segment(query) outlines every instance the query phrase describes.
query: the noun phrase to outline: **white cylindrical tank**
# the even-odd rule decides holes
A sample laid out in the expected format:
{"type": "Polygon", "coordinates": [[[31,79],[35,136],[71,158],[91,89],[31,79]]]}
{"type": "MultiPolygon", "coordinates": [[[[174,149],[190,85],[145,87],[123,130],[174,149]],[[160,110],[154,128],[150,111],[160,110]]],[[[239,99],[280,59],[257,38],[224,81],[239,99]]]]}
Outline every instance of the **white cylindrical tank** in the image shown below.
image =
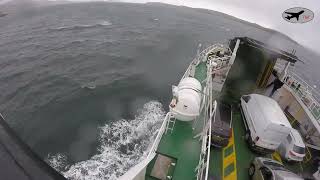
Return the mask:
{"type": "Polygon", "coordinates": [[[175,101],[176,103],[174,105],[170,104],[170,110],[174,115],[176,119],[183,121],[189,121],[193,120],[200,114],[201,98],[201,92],[202,88],[200,83],[197,79],[189,77],[182,79],[178,86],[179,87],[174,88],[174,95],[175,101]]]}
{"type": "Polygon", "coordinates": [[[201,92],[202,88],[201,83],[196,79],[191,77],[187,77],[183,79],[182,79],[179,84],[178,87],[180,89],[186,88],[190,88],[195,90],[201,92]]]}

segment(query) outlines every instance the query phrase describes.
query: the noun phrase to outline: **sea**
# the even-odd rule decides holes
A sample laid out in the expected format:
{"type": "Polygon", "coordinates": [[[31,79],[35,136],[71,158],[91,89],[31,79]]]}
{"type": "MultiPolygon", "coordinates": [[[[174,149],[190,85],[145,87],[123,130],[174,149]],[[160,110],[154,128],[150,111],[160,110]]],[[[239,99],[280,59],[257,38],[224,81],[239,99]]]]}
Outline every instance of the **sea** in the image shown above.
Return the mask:
{"type": "Polygon", "coordinates": [[[9,12],[8,15],[0,18],[0,111],[14,131],[43,159],[67,178],[85,180],[98,179],[113,180],[120,176],[146,156],[166,113],[171,95],[171,86],[177,84],[188,65],[195,56],[200,44],[203,48],[215,43],[226,43],[234,37],[247,36],[268,43],[285,50],[297,49],[296,55],[305,63],[297,62],[297,71],[309,81],[318,85],[320,74],[315,67],[319,67],[319,55],[303,47],[284,35],[215,11],[156,3],[135,4],[131,3],[101,2],[72,3],[68,2],[30,3],[24,1],[0,7],[1,12],[9,12]]]}

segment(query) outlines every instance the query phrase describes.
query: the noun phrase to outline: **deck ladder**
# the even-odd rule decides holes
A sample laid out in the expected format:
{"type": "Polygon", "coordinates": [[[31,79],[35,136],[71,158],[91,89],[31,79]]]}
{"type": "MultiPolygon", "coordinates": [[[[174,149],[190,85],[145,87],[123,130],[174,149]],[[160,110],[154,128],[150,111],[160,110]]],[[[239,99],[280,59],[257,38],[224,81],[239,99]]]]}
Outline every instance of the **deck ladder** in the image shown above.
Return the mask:
{"type": "Polygon", "coordinates": [[[167,134],[168,130],[172,131],[170,132],[171,134],[174,128],[176,119],[173,114],[170,114],[169,117],[168,121],[166,125],[165,134],[167,134]]]}

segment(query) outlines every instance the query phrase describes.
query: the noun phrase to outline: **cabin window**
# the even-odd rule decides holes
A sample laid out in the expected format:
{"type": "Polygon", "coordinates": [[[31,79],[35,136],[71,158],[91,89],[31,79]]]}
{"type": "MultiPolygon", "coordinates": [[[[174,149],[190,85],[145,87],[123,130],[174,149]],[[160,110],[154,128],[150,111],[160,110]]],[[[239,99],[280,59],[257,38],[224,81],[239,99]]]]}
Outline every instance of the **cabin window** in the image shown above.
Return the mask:
{"type": "Polygon", "coordinates": [[[280,164],[270,161],[264,161],[263,164],[267,165],[272,169],[283,169],[284,166],[280,164]]]}
{"type": "Polygon", "coordinates": [[[303,147],[298,146],[294,145],[293,147],[293,151],[299,154],[305,154],[305,148],[303,147]]]}
{"type": "Polygon", "coordinates": [[[251,98],[250,96],[244,96],[242,97],[245,102],[248,103],[251,98]]]}
{"type": "Polygon", "coordinates": [[[292,139],[291,135],[289,134],[287,137],[288,142],[291,143],[292,139]]]}

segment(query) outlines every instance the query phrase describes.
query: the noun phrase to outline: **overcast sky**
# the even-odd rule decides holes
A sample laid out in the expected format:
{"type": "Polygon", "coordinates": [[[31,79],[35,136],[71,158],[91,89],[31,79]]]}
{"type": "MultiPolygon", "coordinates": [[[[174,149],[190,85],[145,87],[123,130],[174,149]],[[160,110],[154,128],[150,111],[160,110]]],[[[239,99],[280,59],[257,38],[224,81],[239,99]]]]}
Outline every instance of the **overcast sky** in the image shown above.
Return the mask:
{"type": "MultiPolygon", "coordinates": [[[[180,5],[197,8],[202,8],[214,10],[222,12],[236,17],[251,22],[256,23],[264,27],[274,29],[283,33],[305,46],[320,54],[320,33],[320,0],[267,0],[263,1],[255,0],[113,0],[111,1],[133,2],[137,3],[158,2],[166,3],[176,5],[180,5]],[[290,23],[282,19],[282,13],[287,9],[291,8],[294,7],[302,7],[310,9],[314,12],[314,19],[308,23],[300,24],[296,24],[290,23]]],[[[73,1],[100,1],[98,0],[70,0],[73,1]]],[[[11,0],[0,0],[0,2],[6,2],[11,0]]],[[[42,0],[35,0],[40,1],[42,0]]],[[[103,0],[108,1],[110,0],[103,0]]]]}
{"type": "MultiPolygon", "coordinates": [[[[165,3],[178,5],[182,5],[190,7],[211,9],[222,12],[250,22],[256,23],[262,26],[273,29],[277,30],[287,35],[301,44],[315,51],[320,54],[320,7],[320,0],[268,0],[264,1],[254,0],[159,0],[165,3]],[[282,19],[282,13],[287,9],[288,9],[293,7],[302,7],[310,9],[314,12],[314,19],[308,23],[300,24],[296,24],[290,23],[282,19]]],[[[149,2],[153,0],[123,0],[129,2],[149,2]]]]}

